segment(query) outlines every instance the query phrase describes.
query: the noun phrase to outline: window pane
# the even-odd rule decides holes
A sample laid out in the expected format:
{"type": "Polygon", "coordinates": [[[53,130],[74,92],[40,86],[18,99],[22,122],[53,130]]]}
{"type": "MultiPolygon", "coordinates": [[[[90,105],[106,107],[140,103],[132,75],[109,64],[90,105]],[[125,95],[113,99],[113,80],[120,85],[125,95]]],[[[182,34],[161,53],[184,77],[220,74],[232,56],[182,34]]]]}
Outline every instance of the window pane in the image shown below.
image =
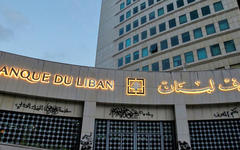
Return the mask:
{"type": "Polygon", "coordinates": [[[141,34],[141,39],[143,40],[147,38],[147,31],[143,31],[141,34]]]}
{"type": "Polygon", "coordinates": [[[177,7],[179,8],[183,6],[184,6],[184,1],[182,0],[177,0],[177,7]]]}
{"type": "Polygon", "coordinates": [[[221,31],[223,31],[229,29],[229,25],[227,19],[223,20],[218,22],[220,30],[221,31]]]}
{"type": "Polygon", "coordinates": [[[182,39],[183,43],[190,41],[190,36],[189,32],[186,32],[182,34],[182,39]]]}
{"type": "Polygon", "coordinates": [[[213,56],[221,55],[221,52],[219,44],[215,44],[215,45],[210,46],[211,54],[213,56]]]}
{"type": "Polygon", "coordinates": [[[133,8],[133,14],[139,13],[138,12],[138,6],[137,6],[133,8]]]}
{"type": "Polygon", "coordinates": [[[181,56],[179,54],[178,56],[174,56],[173,59],[173,63],[174,67],[181,66],[182,64],[181,60],[181,56]]]}
{"type": "Polygon", "coordinates": [[[167,11],[169,12],[174,10],[174,6],[172,2],[171,4],[168,4],[167,7],[167,11]]]}
{"type": "Polygon", "coordinates": [[[194,38],[197,39],[203,37],[202,31],[201,28],[198,28],[193,31],[194,33],[194,38]]]}
{"type": "Polygon", "coordinates": [[[144,1],[140,6],[141,11],[142,10],[146,8],[146,3],[144,1]]]}
{"type": "Polygon", "coordinates": [[[126,19],[130,17],[131,17],[131,10],[129,10],[126,14],[126,19]]]}
{"type": "Polygon", "coordinates": [[[175,36],[171,38],[171,45],[172,47],[178,45],[179,43],[178,36],[175,36]]]}
{"type": "Polygon", "coordinates": [[[228,41],[224,42],[224,44],[226,52],[227,53],[231,52],[236,51],[236,49],[235,44],[233,40],[228,41]]]}
{"type": "Polygon", "coordinates": [[[159,9],[158,10],[158,16],[162,16],[164,13],[164,8],[163,7],[159,9]]]}
{"type": "Polygon", "coordinates": [[[130,38],[126,40],[125,46],[127,49],[130,45],[131,47],[131,38],[130,38]]]}
{"type": "Polygon", "coordinates": [[[149,71],[149,66],[148,65],[143,67],[142,66],[142,71],[147,72],[149,71]]]}
{"type": "Polygon", "coordinates": [[[165,59],[163,60],[162,61],[162,70],[165,70],[170,69],[170,64],[169,59],[165,59]]]}
{"type": "Polygon", "coordinates": [[[135,35],[133,38],[133,44],[140,42],[139,41],[139,35],[135,35]]]}
{"type": "Polygon", "coordinates": [[[122,29],[119,29],[119,36],[123,35],[124,33],[124,28],[120,28],[122,29]]]}
{"type": "Polygon", "coordinates": [[[123,49],[124,47],[124,46],[123,42],[120,42],[118,47],[119,51],[123,49]]]}
{"type": "Polygon", "coordinates": [[[202,48],[197,50],[198,60],[202,60],[207,58],[207,55],[206,48],[202,48]]]}
{"type": "Polygon", "coordinates": [[[125,56],[125,64],[127,64],[131,62],[131,55],[129,54],[125,56]]]}
{"type": "Polygon", "coordinates": [[[142,51],[142,58],[148,56],[148,48],[146,47],[147,48],[143,48],[142,51]]]}
{"type": "Polygon", "coordinates": [[[165,22],[160,24],[159,25],[159,32],[162,32],[166,30],[166,23],[165,22]]]}
{"type": "Polygon", "coordinates": [[[131,0],[127,0],[126,4],[129,5],[131,4],[131,0]]]}
{"type": "Polygon", "coordinates": [[[215,12],[217,12],[223,10],[224,8],[221,1],[214,3],[214,8],[215,12]]]}
{"type": "Polygon", "coordinates": [[[124,21],[124,14],[120,16],[120,22],[124,21]]]}
{"type": "Polygon", "coordinates": [[[190,52],[188,52],[184,54],[185,58],[185,62],[187,63],[191,63],[194,62],[194,56],[192,51],[190,52]]]}
{"type": "Polygon", "coordinates": [[[118,67],[122,66],[123,64],[123,58],[119,58],[118,61],[118,67]]]}
{"type": "Polygon", "coordinates": [[[139,51],[137,51],[133,53],[133,60],[138,60],[139,58],[139,51]]]}
{"type": "Polygon", "coordinates": [[[159,71],[159,64],[160,63],[156,62],[152,64],[152,71],[156,71],[155,72],[159,71]]]}
{"type": "Polygon", "coordinates": [[[150,13],[149,16],[149,20],[151,20],[155,18],[155,11],[154,11],[150,13]]]}
{"type": "Polygon", "coordinates": [[[131,29],[131,24],[127,24],[129,25],[126,25],[126,32],[129,32],[131,29]]]}
{"type": "Polygon", "coordinates": [[[195,1],[196,0],[187,0],[189,4],[190,3],[191,3],[195,1]]]}
{"type": "Polygon", "coordinates": [[[176,26],[176,22],[175,18],[170,20],[169,21],[169,28],[172,28],[176,26]]]}
{"type": "Polygon", "coordinates": [[[187,22],[187,18],[186,14],[179,16],[179,20],[180,24],[183,24],[187,22]]]}
{"type": "Polygon", "coordinates": [[[146,23],[147,19],[146,16],[142,16],[144,17],[141,17],[141,24],[142,24],[146,23]]]}
{"type": "Polygon", "coordinates": [[[148,6],[150,6],[154,4],[154,0],[148,0],[148,6]]]}
{"type": "Polygon", "coordinates": [[[152,54],[157,52],[158,51],[158,47],[157,43],[154,44],[150,46],[150,51],[152,54]]]}
{"type": "Polygon", "coordinates": [[[206,26],[206,30],[207,34],[208,35],[216,33],[215,27],[214,24],[210,24],[206,26]]]}
{"type": "Polygon", "coordinates": [[[202,14],[204,16],[209,15],[211,13],[210,8],[209,6],[206,6],[201,8],[202,14]]]}
{"type": "Polygon", "coordinates": [[[139,27],[138,26],[139,24],[138,20],[135,20],[133,23],[133,28],[139,27]]]}
{"type": "Polygon", "coordinates": [[[191,12],[190,11],[190,16],[191,20],[194,20],[198,18],[199,17],[198,12],[199,11],[195,10],[191,12]]]}
{"type": "Polygon", "coordinates": [[[152,36],[156,34],[156,27],[152,27],[151,29],[150,27],[150,36],[152,36]]]}
{"type": "Polygon", "coordinates": [[[120,10],[124,9],[125,7],[125,3],[123,1],[120,5],[120,10]]]}
{"type": "Polygon", "coordinates": [[[164,40],[160,42],[161,48],[161,50],[164,50],[168,48],[168,44],[167,40],[164,40]]]}

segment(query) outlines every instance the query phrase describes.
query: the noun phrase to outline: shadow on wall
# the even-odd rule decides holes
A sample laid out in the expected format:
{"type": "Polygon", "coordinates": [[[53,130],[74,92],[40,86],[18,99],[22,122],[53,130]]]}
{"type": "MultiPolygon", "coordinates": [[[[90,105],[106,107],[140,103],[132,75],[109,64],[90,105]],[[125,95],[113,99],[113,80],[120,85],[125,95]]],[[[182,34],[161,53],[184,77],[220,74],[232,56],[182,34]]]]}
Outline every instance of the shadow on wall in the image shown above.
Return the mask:
{"type": "Polygon", "coordinates": [[[240,0],[237,0],[239,8],[240,10],[240,0]]]}

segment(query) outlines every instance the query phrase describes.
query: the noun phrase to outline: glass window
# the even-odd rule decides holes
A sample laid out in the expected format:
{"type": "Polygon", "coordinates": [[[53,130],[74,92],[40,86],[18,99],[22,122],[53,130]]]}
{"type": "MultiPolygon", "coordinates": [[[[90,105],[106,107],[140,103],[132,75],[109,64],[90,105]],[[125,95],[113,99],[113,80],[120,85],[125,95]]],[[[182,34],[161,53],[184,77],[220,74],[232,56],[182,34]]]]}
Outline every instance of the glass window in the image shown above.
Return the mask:
{"type": "Polygon", "coordinates": [[[164,15],[164,7],[160,8],[158,10],[158,16],[160,16],[164,15]]]}
{"type": "Polygon", "coordinates": [[[177,0],[177,7],[179,8],[183,6],[184,6],[184,1],[182,0],[177,0]]]}
{"type": "Polygon", "coordinates": [[[133,14],[139,13],[138,12],[138,6],[137,6],[133,8],[133,14]]]}
{"type": "Polygon", "coordinates": [[[166,23],[165,22],[160,24],[159,25],[159,32],[162,32],[166,30],[166,23]]]}
{"type": "Polygon", "coordinates": [[[207,35],[210,35],[216,33],[215,27],[214,24],[210,24],[205,27],[206,29],[207,35]]]}
{"type": "Polygon", "coordinates": [[[195,40],[196,39],[203,37],[202,30],[201,28],[198,28],[193,30],[195,40]]]}
{"type": "Polygon", "coordinates": [[[192,51],[189,52],[185,53],[184,52],[185,60],[186,63],[190,63],[194,62],[194,56],[192,51]]]}
{"type": "Polygon", "coordinates": [[[141,24],[143,24],[147,22],[147,18],[148,17],[144,16],[142,17],[141,18],[141,24]]]}
{"type": "Polygon", "coordinates": [[[149,71],[149,66],[147,65],[142,67],[142,71],[147,72],[149,71]]]}
{"type": "Polygon", "coordinates": [[[207,55],[206,48],[202,48],[197,50],[198,60],[202,60],[207,58],[207,55]]]}
{"type": "Polygon", "coordinates": [[[189,4],[190,3],[191,3],[195,1],[196,0],[187,0],[189,4]]]}
{"type": "Polygon", "coordinates": [[[128,38],[125,43],[125,47],[128,48],[130,45],[131,47],[131,38],[128,38]]]}
{"type": "Polygon", "coordinates": [[[171,45],[172,47],[178,45],[179,43],[179,41],[178,36],[175,36],[171,38],[171,45]]]}
{"type": "Polygon", "coordinates": [[[149,20],[151,20],[155,18],[155,11],[154,11],[150,13],[149,16],[149,20]]]}
{"type": "Polygon", "coordinates": [[[118,67],[121,67],[123,64],[123,57],[122,57],[118,59],[118,67]]]}
{"type": "Polygon", "coordinates": [[[142,51],[142,58],[146,57],[147,55],[148,57],[148,48],[146,47],[147,48],[143,48],[142,51]]]}
{"type": "Polygon", "coordinates": [[[131,0],[127,0],[126,3],[126,5],[130,5],[131,4],[131,0]]]}
{"type": "Polygon", "coordinates": [[[156,27],[152,27],[151,29],[150,27],[150,36],[152,36],[156,34],[156,27]]]}
{"type": "Polygon", "coordinates": [[[125,56],[125,64],[127,64],[131,62],[131,55],[129,54],[125,56]]]}
{"type": "Polygon", "coordinates": [[[158,50],[158,46],[156,42],[154,45],[153,43],[150,47],[150,51],[152,54],[157,52],[158,50]]]}
{"type": "Polygon", "coordinates": [[[148,0],[148,6],[150,6],[154,4],[154,0],[148,0]]]}
{"type": "Polygon", "coordinates": [[[164,50],[168,48],[168,44],[167,40],[164,40],[160,42],[161,50],[164,50]]]}
{"type": "Polygon", "coordinates": [[[146,8],[146,3],[144,1],[140,6],[141,11],[142,10],[146,8]]]}
{"type": "Polygon", "coordinates": [[[143,31],[141,34],[141,39],[143,40],[147,38],[147,31],[143,31]]]}
{"type": "Polygon", "coordinates": [[[173,66],[175,67],[183,65],[182,64],[181,60],[181,56],[179,54],[178,56],[174,56],[173,59],[173,66]]]}
{"type": "Polygon", "coordinates": [[[186,14],[179,16],[179,20],[180,24],[183,24],[187,22],[187,18],[186,14]]]}
{"type": "Polygon", "coordinates": [[[221,1],[220,1],[218,2],[217,2],[212,5],[214,5],[214,9],[216,13],[217,12],[220,11],[224,9],[223,5],[221,1]]]}
{"type": "Polygon", "coordinates": [[[125,7],[125,3],[123,1],[120,5],[120,10],[124,9],[125,7]]]}
{"type": "Polygon", "coordinates": [[[189,32],[186,32],[182,34],[182,39],[183,43],[190,41],[190,36],[189,32]]]}
{"type": "Polygon", "coordinates": [[[157,72],[159,71],[159,62],[156,62],[152,64],[152,71],[157,72]]]}
{"type": "Polygon", "coordinates": [[[124,14],[120,16],[120,22],[124,21],[124,14]]]}
{"type": "Polygon", "coordinates": [[[133,44],[135,44],[139,42],[139,35],[138,34],[134,36],[133,37],[133,44]]]}
{"type": "Polygon", "coordinates": [[[133,28],[135,28],[139,26],[139,24],[138,20],[135,20],[133,23],[133,28]]]}
{"type": "Polygon", "coordinates": [[[127,24],[129,25],[126,25],[126,32],[130,31],[131,29],[131,24],[127,24]]]}
{"type": "Polygon", "coordinates": [[[218,22],[220,30],[221,31],[223,31],[229,29],[229,25],[227,19],[223,20],[218,22]]]}
{"type": "Polygon", "coordinates": [[[235,44],[233,40],[228,41],[224,42],[224,46],[225,46],[226,53],[230,53],[231,52],[236,51],[236,49],[235,44]]]}
{"type": "Polygon", "coordinates": [[[128,11],[127,11],[126,15],[126,19],[130,17],[131,17],[131,10],[130,10],[128,11]]]}
{"type": "Polygon", "coordinates": [[[221,55],[221,50],[219,44],[215,44],[215,45],[210,46],[211,54],[213,56],[221,55]]]}
{"type": "Polygon", "coordinates": [[[191,20],[194,20],[198,18],[199,17],[198,12],[199,11],[195,10],[191,12],[190,11],[190,16],[191,20]]]}
{"type": "Polygon", "coordinates": [[[123,49],[124,47],[124,46],[123,42],[120,42],[118,48],[119,51],[123,49]]]}
{"type": "Polygon", "coordinates": [[[172,28],[176,26],[176,22],[175,18],[170,20],[169,21],[169,28],[172,28]]]}
{"type": "Polygon", "coordinates": [[[120,28],[119,31],[119,36],[123,35],[124,33],[124,28],[120,28]]]}
{"type": "Polygon", "coordinates": [[[138,67],[137,69],[133,70],[136,71],[140,71],[138,67]]]}
{"type": "Polygon", "coordinates": [[[133,54],[133,60],[138,60],[139,58],[139,51],[135,51],[133,54]]]}
{"type": "Polygon", "coordinates": [[[163,60],[162,61],[162,70],[166,70],[170,69],[170,63],[169,59],[165,59],[163,60]]]}
{"type": "Polygon", "coordinates": [[[174,10],[174,6],[172,2],[171,4],[168,4],[167,7],[167,12],[170,12],[174,10]]]}
{"type": "Polygon", "coordinates": [[[201,8],[202,14],[204,16],[209,15],[211,13],[210,8],[209,6],[206,6],[201,8]]]}

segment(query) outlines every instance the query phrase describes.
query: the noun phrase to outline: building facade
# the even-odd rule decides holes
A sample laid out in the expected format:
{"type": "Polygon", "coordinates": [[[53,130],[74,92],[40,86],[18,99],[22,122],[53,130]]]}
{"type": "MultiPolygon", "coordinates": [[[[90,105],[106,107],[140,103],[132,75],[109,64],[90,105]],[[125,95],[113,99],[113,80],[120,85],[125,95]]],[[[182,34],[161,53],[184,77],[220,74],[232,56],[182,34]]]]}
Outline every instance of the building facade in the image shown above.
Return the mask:
{"type": "Polygon", "coordinates": [[[238,1],[236,0],[147,0],[103,0],[102,5],[96,61],[96,67],[105,68],[110,68],[127,70],[150,71],[154,71],[203,70],[239,68],[240,64],[240,59],[239,55],[240,49],[240,15],[238,1]]]}
{"type": "Polygon", "coordinates": [[[149,149],[168,150],[184,149],[183,147],[191,146],[193,150],[211,149],[226,150],[240,149],[240,80],[240,69],[207,71],[163,72],[144,72],[104,69],[78,66],[46,61],[7,53],[0,51],[0,149],[7,150],[46,149],[69,150],[145,150],[149,149]]]}

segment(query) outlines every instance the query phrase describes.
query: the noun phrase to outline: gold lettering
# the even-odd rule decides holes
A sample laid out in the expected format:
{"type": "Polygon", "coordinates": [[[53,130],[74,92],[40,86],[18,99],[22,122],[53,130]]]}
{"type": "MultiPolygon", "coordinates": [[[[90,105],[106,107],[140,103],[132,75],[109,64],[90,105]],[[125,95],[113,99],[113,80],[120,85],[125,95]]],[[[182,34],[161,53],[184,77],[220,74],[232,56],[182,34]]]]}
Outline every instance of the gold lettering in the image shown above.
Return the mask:
{"type": "Polygon", "coordinates": [[[0,77],[2,75],[7,77],[8,75],[8,70],[7,66],[3,66],[0,70],[0,77]]]}
{"type": "Polygon", "coordinates": [[[71,86],[73,82],[73,77],[65,76],[64,75],[64,80],[63,84],[66,86],[71,86]]]}

